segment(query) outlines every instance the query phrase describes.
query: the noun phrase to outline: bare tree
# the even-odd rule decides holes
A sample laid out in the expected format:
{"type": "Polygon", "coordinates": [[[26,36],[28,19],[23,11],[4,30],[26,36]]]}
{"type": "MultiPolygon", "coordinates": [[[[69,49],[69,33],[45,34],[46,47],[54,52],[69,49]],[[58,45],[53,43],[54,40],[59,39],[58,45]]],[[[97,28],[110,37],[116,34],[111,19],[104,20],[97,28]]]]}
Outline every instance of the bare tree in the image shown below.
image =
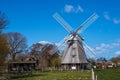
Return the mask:
{"type": "Polygon", "coordinates": [[[48,54],[49,50],[53,49],[51,48],[54,48],[55,45],[51,44],[47,43],[49,44],[45,44],[37,43],[35,44],[33,44],[31,48],[31,52],[30,52],[36,59],[37,61],[38,59],[38,68],[41,68],[43,70],[50,66],[52,67],[54,64],[54,66],[58,66],[60,61],[58,58],[58,54],[57,53],[53,55],[52,56],[49,52],[48,54]]]}
{"type": "Polygon", "coordinates": [[[6,18],[4,13],[0,11],[0,30],[4,29],[7,25],[8,24],[8,20],[6,18]]]}
{"type": "Polygon", "coordinates": [[[16,57],[17,54],[24,52],[27,47],[26,40],[26,38],[21,34],[16,32],[14,33],[11,32],[7,34],[8,38],[9,49],[9,53],[11,60],[13,60],[14,61],[16,57]]]}
{"type": "Polygon", "coordinates": [[[40,53],[42,49],[43,45],[39,43],[35,43],[37,44],[33,44],[31,47],[31,53],[30,51],[31,55],[32,55],[37,59],[41,58],[40,57],[40,53]]]}
{"type": "Polygon", "coordinates": [[[118,65],[116,66],[119,66],[120,67],[120,65],[119,65],[118,64],[120,61],[120,55],[116,56],[118,57],[112,57],[110,60],[114,63],[118,65]]]}
{"type": "Polygon", "coordinates": [[[31,47],[31,49],[30,53],[33,57],[34,56],[38,63],[36,64],[38,64],[38,68],[42,68],[43,71],[43,68],[47,67],[48,63],[48,58],[50,57],[48,53],[47,53],[51,48],[50,49],[50,44],[46,44],[36,43],[37,44],[33,44],[31,47]]]}
{"type": "Polygon", "coordinates": [[[4,34],[0,34],[0,66],[2,66],[4,64],[6,56],[8,55],[8,51],[7,38],[4,34]]]}
{"type": "MultiPolygon", "coordinates": [[[[8,20],[6,18],[4,13],[0,12],[0,66],[3,66],[5,61],[5,59],[8,53],[8,49],[7,42],[7,37],[5,36],[6,35],[2,33],[2,29],[4,29],[8,23],[8,20]]],[[[1,69],[2,69],[2,68],[1,67],[1,69]]]]}

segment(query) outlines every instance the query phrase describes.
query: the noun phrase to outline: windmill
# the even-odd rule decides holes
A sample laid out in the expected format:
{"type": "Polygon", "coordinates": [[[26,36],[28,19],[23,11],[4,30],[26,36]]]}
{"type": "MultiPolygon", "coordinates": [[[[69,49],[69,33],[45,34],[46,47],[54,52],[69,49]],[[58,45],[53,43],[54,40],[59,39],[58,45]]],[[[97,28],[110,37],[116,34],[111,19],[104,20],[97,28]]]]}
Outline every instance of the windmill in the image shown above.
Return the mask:
{"type": "Polygon", "coordinates": [[[62,59],[61,57],[62,60],[61,65],[62,63],[62,68],[66,70],[66,69],[68,70],[75,69],[79,70],[81,69],[85,69],[88,64],[88,62],[86,58],[85,51],[84,47],[89,50],[92,54],[95,54],[91,48],[84,42],[84,39],[80,36],[80,32],[81,33],[83,28],[88,26],[95,21],[98,17],[99,16],[95,13],[93,14],[84,22],[74,31],[73,31],[71,26],[57,13],[56,12],[53,16],[66,30],[70,33],[66,38],[65,36],[65,40],[62,40],[57,47],[53,49],[50,51],[49,52],[50,54],[54,54],[58,49],[60,47],[65,43],[66,43],[66,46],[62,55],[62,59]]]}

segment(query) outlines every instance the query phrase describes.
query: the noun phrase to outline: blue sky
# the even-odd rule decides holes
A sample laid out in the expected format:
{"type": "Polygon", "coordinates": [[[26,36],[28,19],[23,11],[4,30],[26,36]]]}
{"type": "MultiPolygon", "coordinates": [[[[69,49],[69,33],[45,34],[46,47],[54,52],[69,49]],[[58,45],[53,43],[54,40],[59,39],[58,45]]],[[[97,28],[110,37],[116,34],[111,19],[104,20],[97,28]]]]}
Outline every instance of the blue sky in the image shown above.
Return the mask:
{"type": "Polygon", "coordinates": [[[71,25],[74,30],[91,15],[95,12],[99,15],[99,18],[85,30],[80,34],[85,40],[85,41],[90,47],[94,49],[97,55],[96,57],[104,57],[108,59],[114,56],[120,55],[120,29],[120,4],[119,6],[120,1],[118,0],[0,0],[0,11],[3,11],[6,15],[10,22],[10,23],[4,31],[7,32],[19,32],[25,36],[27,39],[29,47],[30,46],[34,43],[41,41],[48,41],[53,43],[57,43],[62,40],[65,36],[69,34],[53,17],[52,15],[56,12],[57,12],[71,25]]]}

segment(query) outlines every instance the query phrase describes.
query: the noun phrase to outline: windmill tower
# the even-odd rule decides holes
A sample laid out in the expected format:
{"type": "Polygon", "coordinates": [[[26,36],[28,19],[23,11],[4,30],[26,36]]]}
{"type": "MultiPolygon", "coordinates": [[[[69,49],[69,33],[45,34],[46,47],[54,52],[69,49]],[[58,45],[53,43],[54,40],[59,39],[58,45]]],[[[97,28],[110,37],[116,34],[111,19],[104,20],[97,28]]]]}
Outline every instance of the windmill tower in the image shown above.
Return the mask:
{"type": "Polygon", "coordinates": [[[53,16],[66,30],[71,34],[64,39],[66,40],[61,41],[57,48],[56,48],[52,51],[49,53],[55,53],[62,44],[66,43],[66,46],[62,55],[62,62],[61,62],[63,69],[68,70],[75,69],[79,70],[81,69],[85,69],[88,64],[88,62],[86,58],[84,47],[86,47],[90,52],[94,54],[94,53],[88,45],[87,45],[83,42],[83,38],[78,34],[80,33],[82,28],[86,27],[96,20],[98,17],[99,16],[95,13],[93,14],[84,22],[74,31],[72,31],[72,27],[57,13],[56,12],[53,16]]]}

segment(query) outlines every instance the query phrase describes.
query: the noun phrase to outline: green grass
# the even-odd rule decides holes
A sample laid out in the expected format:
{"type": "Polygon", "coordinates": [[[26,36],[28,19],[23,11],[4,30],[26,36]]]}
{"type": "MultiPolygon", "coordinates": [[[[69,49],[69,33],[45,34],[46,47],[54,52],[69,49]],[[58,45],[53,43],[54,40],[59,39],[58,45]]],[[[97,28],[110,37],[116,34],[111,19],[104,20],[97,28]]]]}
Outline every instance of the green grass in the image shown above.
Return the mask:
{"type": "Polygon", "coordinates": [[[34,75],[30,77],[26,77],[11,79],[12,80],[92,80],[91,73],[91,71],[54,71],[50,72],[51,71],[47,72],[34,72],[34,75]]]}
{"type": "Polygon", "coordinates": [[[98,77],[98,80],[120,80],[120,69],[96,69],[94,70],[98,77]]]}

